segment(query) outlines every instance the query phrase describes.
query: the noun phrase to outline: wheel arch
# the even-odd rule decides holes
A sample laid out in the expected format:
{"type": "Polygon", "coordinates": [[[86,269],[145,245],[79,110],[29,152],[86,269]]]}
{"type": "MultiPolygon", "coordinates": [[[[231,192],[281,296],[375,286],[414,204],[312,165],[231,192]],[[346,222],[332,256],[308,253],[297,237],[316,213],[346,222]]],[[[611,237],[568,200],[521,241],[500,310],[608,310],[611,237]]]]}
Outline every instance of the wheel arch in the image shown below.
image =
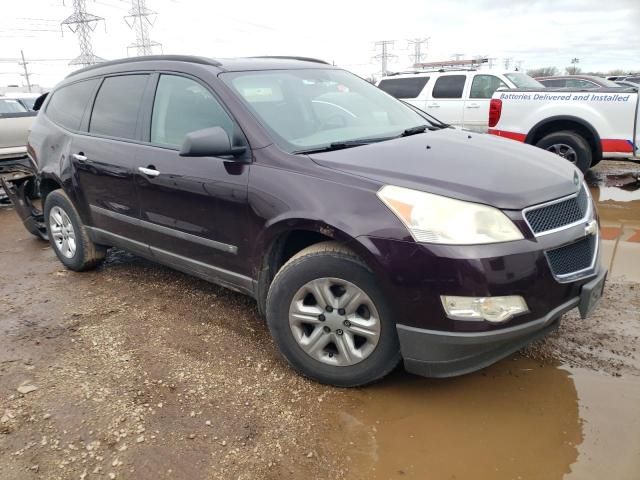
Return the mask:
{"type": "Polygon", "coordinates": [[[539,122],[530,130],[525,139],[525,143],[535,146],[537,142],[545,136],[551,133],[566,130],[575,131],[585,138],[591,149],[593,158],[592,163],[593,165],[602,159],[602,146],[600,137],[596,129],[587,121],[578,117],[566,115],[560,115],[547,118],[539,122]]]}
{"type": "Polygon", "coordinates": [[[260,313],[264,314],[265,310],[267,293],[270,285],[278,270],[292,257],[303,249],[320,242],[334,241],[352,250],[371,270],[376,271],[379,267],[374,256],[363,244],[343,230],[321,221],[314,221],[300,218],[296,219],[289,218],[275,223],[268,227],[256,244],[254,255],[255,278],[257,279],[255,295],[260,313]]]}

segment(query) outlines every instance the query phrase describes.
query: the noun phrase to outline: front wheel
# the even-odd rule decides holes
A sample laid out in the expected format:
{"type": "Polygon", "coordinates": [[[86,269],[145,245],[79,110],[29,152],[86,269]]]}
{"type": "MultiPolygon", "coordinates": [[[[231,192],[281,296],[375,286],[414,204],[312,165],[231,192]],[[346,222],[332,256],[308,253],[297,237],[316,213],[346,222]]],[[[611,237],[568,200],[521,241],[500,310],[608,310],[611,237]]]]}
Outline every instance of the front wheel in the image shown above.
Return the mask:
{"type": "Polygon", "coordinates": [[[571,131],[559,131],[547,135],[537,142],[536,146],[555,154],[574,164],[579,169],[585,174],[592,165],[592,152],[588,142],[578,133],[571,131]]]}
{"type": "Polygon", "coordinates": [[[324,242],[304,249],[287,262],[279,271],[271,284],[267,299],[267,322],[273,337],[282,354],[295,369],[304,375],[324,383],[345,387],[359,386],[379,380],[395,368],[400,360],[399,344],[391,312],[376,282],[373,274],[355,254],[335,242],[324,242]]]}

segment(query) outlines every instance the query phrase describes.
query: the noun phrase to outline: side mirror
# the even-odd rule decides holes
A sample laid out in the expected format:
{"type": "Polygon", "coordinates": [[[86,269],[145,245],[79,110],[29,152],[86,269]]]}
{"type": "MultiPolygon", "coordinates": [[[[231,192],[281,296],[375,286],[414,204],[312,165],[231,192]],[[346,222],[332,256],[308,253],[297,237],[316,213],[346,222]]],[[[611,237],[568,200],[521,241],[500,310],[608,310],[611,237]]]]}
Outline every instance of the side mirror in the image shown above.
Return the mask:
{"type": "Polygon", "coordinates": [[[220,127],[212,127],[195,131],[187,134],[178,155],[187,157],[191,156],[195,157],[212,156],[220,157],[221,156],[237,156],[241,155],[246,151],[246,147],[232,147],[230,137],[225,130],[220,127]]]}

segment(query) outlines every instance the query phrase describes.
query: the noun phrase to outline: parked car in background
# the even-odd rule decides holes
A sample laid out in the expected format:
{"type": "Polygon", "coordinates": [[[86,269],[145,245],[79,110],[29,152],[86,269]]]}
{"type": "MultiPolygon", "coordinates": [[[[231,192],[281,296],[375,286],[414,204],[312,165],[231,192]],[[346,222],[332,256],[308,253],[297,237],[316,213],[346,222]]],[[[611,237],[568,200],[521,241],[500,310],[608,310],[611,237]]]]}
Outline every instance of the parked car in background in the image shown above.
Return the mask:
{"type": "Polygon", "coordinates": [[[581,171],[585,172],[604,158],[638,158],[638,150],[640,119],[638,90],[634,88],[623,88],[617,85],[613,88],[602,88],[594,90],[560,88],[534,89],[516,89],[495,93],[491,102],[489,118],[489,133],[534,145],[557,154],[575,164],[581,171]]]}
{"type": "Polygon", "coordinates": [[[619,86],[629,88],[633,88],[637,89],[640,88],[640,84],[625,80],[619,80],[614,82],[619,86]]]}
{"type": "MultiPolygon", "coordinates": [[[[492,137],[453,129],[390,96],[355,75],[318,60],[291,58],[212,59],[181,56],[149,56],[102,63],[71,74],[48,96],[29,136],[29,152],[39,179],[45,212],[39,214],[47,229],[52,249],[67,268],[81,272],[99,265],[112,245],[254,297],[282,354],[294,368],[317,381],[342,386],[356,386],[374,381],[391,372],[402,359],[410,372],[439,377],[464,374],[486,366],[556,329],[563,313],[578,308],[582,316],[588,315],[602,294],[607,269],[601,268],[597,216],[588,188],[577,168],[541,150],[492,137]]],[[[34,214],[20,182],[6,187],[27,227],[34,214]]],[[[466,88],[467,74],[453,82],[466,88]]]]}
{"type": "Polygon", "coordinates": [[[25,106],[16,99],[3,97],[0,97],[0,161],[11,159],[26,155],[27,151],[26,145],[28,132],[35,116],[36,112],[28,110],[25,106]]]}
{"type": "Polygon", "coordinates": [[[496,90],[502,88],[540,88],[541,84],[522,72],[463,69],[442,69],[438,70],[394,74],[383,78],[377,83],[378,87],[393,96],[407,102],[432,115],[445,123],[477,131],[486,132],[488,127],[487,123],[490,99],[496,90]]]}
{"type": "Polygon", "coordinates": [[[4,98],[13,99],[17,101],[23,105],[27,110],[33,111],[35,102],[42,94],[38,93],[18,92],[11,92],[0,95],[0,98],[4,98]]]}
{"type": "Polygon", "coordinates": [[[538,77],[535,79],[546,87],[581,89],[610,88],[618,86],[614,82],[601,77],[585,75],[570,75],[566,76],[538,77]]]}
{"type": "Polygon", "coordinates": [[[622,75],[618,76],[612,76],[606,77],[606,79],[612,81],[616,82],[619,81],[624,80],[629,76],[627,75],[622,75]]]}
{"type": "Polygon", "coordinates": [[[624,81],[633,83],[637,85],[640,85],[640,76],[630,76],[624,79],[626,80],[624,81]]]}

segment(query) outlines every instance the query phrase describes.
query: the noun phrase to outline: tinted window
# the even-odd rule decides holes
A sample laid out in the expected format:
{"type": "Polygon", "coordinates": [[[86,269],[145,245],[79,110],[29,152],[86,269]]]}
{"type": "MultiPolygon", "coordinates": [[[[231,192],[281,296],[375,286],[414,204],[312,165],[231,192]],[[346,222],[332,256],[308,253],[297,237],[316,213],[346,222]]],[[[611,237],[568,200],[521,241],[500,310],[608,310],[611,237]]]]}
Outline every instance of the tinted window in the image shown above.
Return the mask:
{"type": "Polygon", "coordinates": [[[421,92],[428,81],[430,77],[415,77],[413,78],[402,78],[381,80],[378,87],[389,94],[397,98],[405,99],[418,97],[421,92]]]}
{"type": "Polygon", "coordinates": [[[540,84],[541,83],[546,87],[565,87],[566,85],[566,80],[562,79],[555,79],[553,80],[540,80],[540,84]]]}
{"type": "Polygon", "coordinates": [[[640,84],[640,77],[629,77],[625,79],[626,81],[638,84],[639,82],[640,84]]]}
{"type": "Polygon", "coordinates": [[[566,82],[566,86],[572,88],[596,88],[600,87],[596,83],[589,81],[581,79],[568,79],[566,82]]]}
{"type": "Polygon", "coordinates": [[[447,76],[442,76],[437,79],[433,89],[432,98],[461,98],[465,84],[466,76],[464,75],[445,75],[447,76]]]}
{"type": "Polygon", "coordinates": [[[107,77],[102,84],[96,97],[91,117],[89,132],[97,134],[121,138],[134,139],[136,134],[137,117],[148,76],[144,75],[124,75],[113,77],[107,77]]]}
{"type": "Polygon", "coordinates": [[[507,88],[507,85],[497,77],[493,75],[476,75],[473,80],[470,93],[470,98],[475,98],[486,99],[491,98],[494,92],[499,88],[507,88]]]}
{"type": "Polygon", "coordinates": [[[200,84],[190,79],[173,75],[162,75],[157,86],[153,109],[150,138],[152,143],[176,146],[181,146],[187,133],[211,127],[218,126],[226,130],[230,137],[233,137],[233,123],[230,117],[213,95],[200,84]]]}
{"type": "Polygon", "coordinates": [[[84,111],[98,82],[98,79],[92,79],[65,86],[55,91],[46,108],[46,114],[52,121],[66,128],[74,130],[79,129],[84,111]]]}
{"type": "Polygon", "coordinates": [[[16,100],[12,99],[0,99],[0,114],[21,113],[27,112],[26,108],[20,103],[16,100]]]}

